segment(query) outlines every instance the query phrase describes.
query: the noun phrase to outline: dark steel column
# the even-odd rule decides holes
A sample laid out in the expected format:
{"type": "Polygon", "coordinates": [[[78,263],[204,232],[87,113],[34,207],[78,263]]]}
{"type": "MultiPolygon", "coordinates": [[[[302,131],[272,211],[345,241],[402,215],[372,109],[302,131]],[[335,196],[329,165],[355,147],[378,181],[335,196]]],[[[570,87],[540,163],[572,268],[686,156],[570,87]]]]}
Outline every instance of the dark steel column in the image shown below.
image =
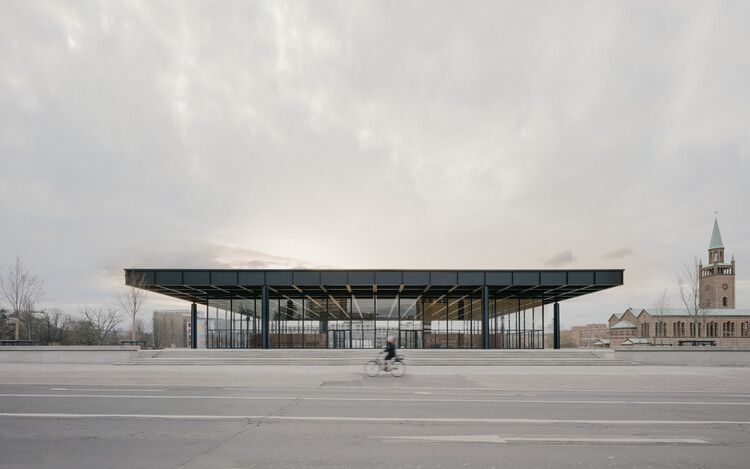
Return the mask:
{"type": "Polygon", "coordinates": [[[560,314],[559,303],[555,301],[554,306],[554,317],[553,321],[554,327],[553,325],[554,331],[554,349],[560,349],[560,314]]]}
{"type": "Polygon", "coordinates": [[[196,350],[197,346],[197,307],[196,303],[192,303],[191,308],[191,338],[190,336],[191,344],[191,348],[196,350]]]}
{"type": "Polygon", "coordinates": [[[268,349],[270,344],[269,337],[270,323],[269,318],[269,300],[268,287],[264,285],[262,288],[262,312],[261,316],[262,320],[262,349],[268,349]]]}
{"type": "Polygon", "coordinates": [[[540,348],[544,349],[545,347],[545,327],[546,329],[545,320],[545,311],[544,307],[545,305],[544,300],[544,296],[542,296],[542,306],[541,304],[542,312],[542,319],[541,323],[542,327],[541,330],[542,334],[542,347],[540,348]]]}
{"type": "Polygon", "coordinates": [[[489,290],[487,285],[484,285],[482,289],[481,311],[482,333],[482,349],[489,349],[489,290]]]}

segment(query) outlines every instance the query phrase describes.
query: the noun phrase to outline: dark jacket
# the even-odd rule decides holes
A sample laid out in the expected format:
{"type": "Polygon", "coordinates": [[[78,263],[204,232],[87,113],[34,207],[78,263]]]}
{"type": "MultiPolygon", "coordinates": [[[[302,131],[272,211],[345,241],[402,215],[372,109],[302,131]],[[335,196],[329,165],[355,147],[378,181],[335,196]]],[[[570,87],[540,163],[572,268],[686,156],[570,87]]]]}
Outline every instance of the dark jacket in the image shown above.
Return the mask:
{"type": "Polygon", "coordinates": [[[394,358],[396,354],[396,350],[395,343],[389,342],[386,343],[386,349],[385,347],[384,352],[386,352],[386,360],[394,358]]]}

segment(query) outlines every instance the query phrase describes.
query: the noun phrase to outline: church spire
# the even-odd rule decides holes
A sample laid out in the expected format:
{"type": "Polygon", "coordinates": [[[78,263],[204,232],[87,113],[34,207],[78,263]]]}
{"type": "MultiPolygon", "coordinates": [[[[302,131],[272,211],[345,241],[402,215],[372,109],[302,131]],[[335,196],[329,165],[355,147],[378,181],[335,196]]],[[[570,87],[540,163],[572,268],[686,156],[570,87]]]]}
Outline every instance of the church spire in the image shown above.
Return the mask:
{"type": "Polygon", "coordinates": [[[708,255],[708,265],[699,267],[699,303],[701,308],[712,309],[735,309],[735,262],[725,263],[724,256],[725,251],[718,224],[718,217],[715,217],[708,255]]]}
{"type": "Polygon", "coordinates": [[[715,218],[712,235],[710,243],[709,250],[718,249],[722,249],[724,248],[719,228],[718,224],[718,220],[719,219],[715,218]]]}

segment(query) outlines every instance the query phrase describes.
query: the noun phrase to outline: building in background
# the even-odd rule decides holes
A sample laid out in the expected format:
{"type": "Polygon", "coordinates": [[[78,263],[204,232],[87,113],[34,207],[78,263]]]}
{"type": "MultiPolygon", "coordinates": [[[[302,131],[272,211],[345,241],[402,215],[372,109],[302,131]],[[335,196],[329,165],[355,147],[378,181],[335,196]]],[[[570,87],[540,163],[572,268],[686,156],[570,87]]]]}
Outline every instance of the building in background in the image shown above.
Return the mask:
{"type": "Polygon", "coordinates": [[[609,345],[602,341],[593,343],[595,346],[612,347],[635,345],[706,345],[733,346],[750,346],[750,309],[737,309],[735,299],[735,260],[733,255],[730,263],[724,261],[724,248],[717,220],[715,220],[708,252],[708,264],[704,266],[701,261],[698,267],[698,311],[693,311],[683,308],[671,308],[667,309],[651,308],[639,309],[629,308],[622,314],[613,314],[609,320],[609,345]]]}
{"type": "Polygon", "coordinates": [[[699,284],[699,304],[701,308],[710,309],[734,309],[736,305],[735,300],[735,260],[733,255],[729,263],[724,262],[724,248],[717,220],[715,218],[710,244],[708,250],[708,264],[699,266],[700,279],[699,284]]]}
{"type": "MultiPolygon", "coordinates": [[[[610,340],[609,345],[614,348],[623,345],[691,345],[695,343],[701,345],[740,346],[750,346],[750,309],[721,309],[701,310],[698,315],[688,313],[684,308],[668,309],[657,312],[652,309],[638,309],[628,308],[623,314],[612,314],[609,320],[610,340]]],[[[603,346],[595,342],[595,346],[603,346]]]]}
{"type": "Polygon", "coordinates": [[[571,330],[571,335],[577,346],[578,347],[582,347],[589,348],[593,347],[596,342],[602,339],[609,339],[609,324],[589,324],[584,326],[574,326],[571,330]]]}
{"type": "Polygon", "coordinates": [[[192,346],[190,340],[191,335],[190,310],[156,310],[153,314],[153,334],[154,346],[158,348],[179,347],[184,348],[192,346]]]}

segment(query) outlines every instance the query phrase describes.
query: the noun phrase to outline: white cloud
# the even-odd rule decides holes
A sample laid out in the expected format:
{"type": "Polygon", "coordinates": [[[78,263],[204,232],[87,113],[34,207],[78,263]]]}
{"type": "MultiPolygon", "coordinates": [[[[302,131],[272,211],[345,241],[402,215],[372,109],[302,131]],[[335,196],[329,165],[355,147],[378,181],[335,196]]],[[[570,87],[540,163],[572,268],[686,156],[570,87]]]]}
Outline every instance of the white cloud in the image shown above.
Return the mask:
{"type": "Polygon", "coordinates": [[[628,247],[621,247],[605,253],[602,257],[606,259],[619,259],[621,258],[636,255],[632,248],[628,247]]]}
{"type": "Polygon", "coordinates": [[[554,255],[547,259],[544,264],[549,266],[556,267],[561,267],[574,262],[576,258],[571,250],[565,250],[554,255]]]}
{"type": "MultiPolygon", "coordinates": [[[[621,303],[646,304],[657,290],[674,284],[674,268],[705,253],[714,211],[719,210],[727,248],[741,262],[750,258],[749,227],[741,201],[750,200],[750,140],[745,123],[750,121],[749,6],[740,2],[684,2],[649,4],[578,2],[574,4],[454,3],[230,3],[118,4],[6,2],[0,5],[0,163],[0,219],[3,223],[0,264],[19,256],[46,281],[50,302],[86,303],[109,294],[93,284],[101,269],[117,274],[125,267],[268,265],[332,265],[341,267],[466,268],[533,268],[574,265],[581,268],[626,268],[625,287],[588,297],[564,307],[594,323],[593,315],[621,310],[621,303]]],[[[738,282],[738,304],[750,303],[750,292],[738,282]]]]}

